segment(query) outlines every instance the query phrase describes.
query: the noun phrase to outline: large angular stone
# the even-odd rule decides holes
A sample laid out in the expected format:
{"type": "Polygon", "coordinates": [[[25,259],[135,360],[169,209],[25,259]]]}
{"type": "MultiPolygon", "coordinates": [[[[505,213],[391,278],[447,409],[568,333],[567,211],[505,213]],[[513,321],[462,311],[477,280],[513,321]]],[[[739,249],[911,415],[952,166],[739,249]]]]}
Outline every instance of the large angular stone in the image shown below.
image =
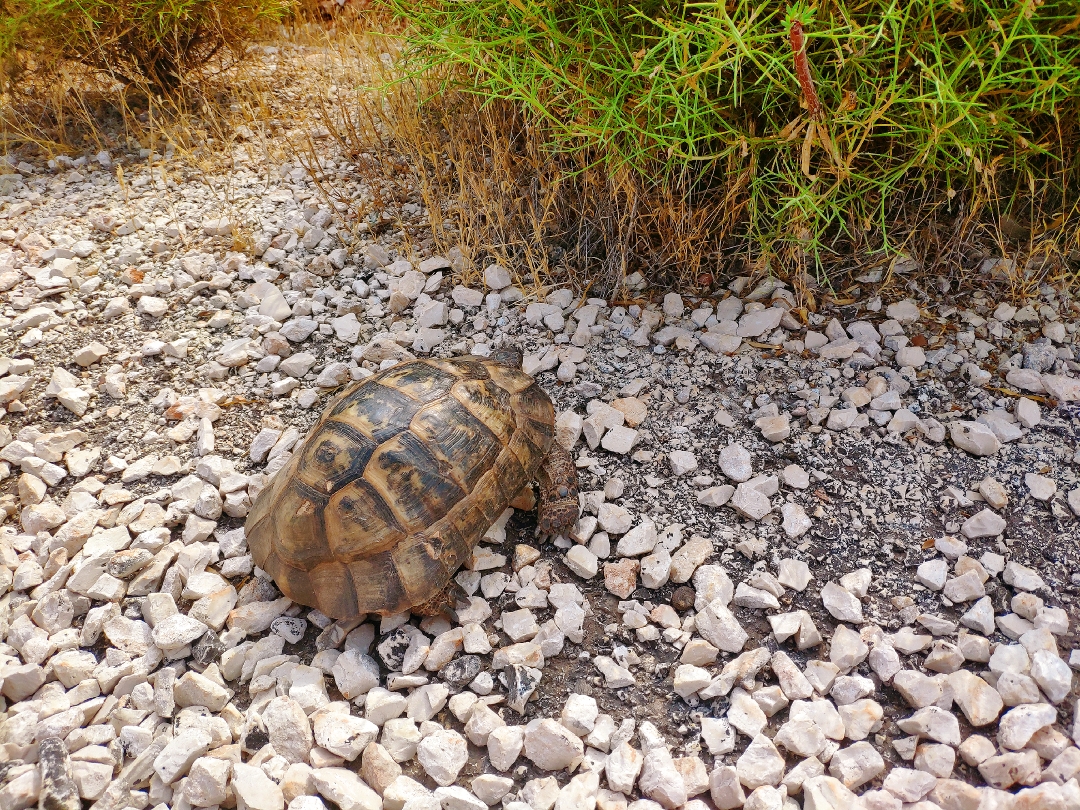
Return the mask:
{"type": "Polygon", "coordinates": [[[783,777],[785,766],[785,760],[768,737],[761,735],[757,735],[735,763],[740,783],[752,790],[763,785],[777,786],[783,777]]]}
{"type": "Polygon", "coordinates": [[[671,756],[666,747],[660,747],[649,751],[645,755],[639,782],[639,786],[642,793],[668,810],[680,807],[687,802],[687,792],[682,776],[675,766],[671,756]]]}
{"type": "Polygon", "coordinates": [[[552,719],[544,719],[531,721],[526,727],[524,738],[525,756],[542,770],[559,771],[569,766],[584,755],[584,747],[580,738],[564,726],[552,719]]]}
{"type": "Polygon", "coordinates": [[[329,767],[316,769],[311,773],[314,784],[320,795],[337,806],[341,810],[382,810],[383,804],[381,797],[353,772],[344,768],[329,767]]]}
{"type": "Polygon", "coordinates": [[[720,650],[731,653],[737,653],[741,651],[749,637],[736,618],[726,606],[721,599],[716,599],[696,616],[696,629],[701,636],[720,650]]]}
{"type": "Polygon", "coordinates": [[[885,770],[885,761],[872,745],[865,741],[859,741],[837,752],[829,762],[829,773],[850,789],[856,788],[873,779],[885,770]]]}
{"type": "Polygon", "coordinates": [[[862,623],[863,619],[862,606],[859,599],[835,582],[829,582],[821,590],[821,596],[823,604],[833,617],[841,621],[846,621],[854,623],[862,623]]]}
{"type": "Polygon", "coordinates": [[[998,452],[1002,446],[999,439],[990,427],[977,422],[957,420],[950,425],[950,438],[955,446],[977,456],[985,456],[992,455],[998,452]]]}
{"type": "Polygon", "coordinates": [[[998,730],[998,740],[1003,749],[1018,750],[1024,748],[1035,733],[1051,725],[1056,721],[1057,713],[1052,705],[1041,703],[1032,705],[1022,705],[1011,709],[1001,717],[998,730]]]}
{"type": "Polygon", "coordinates": [[[284,810],[284,798],[281,788],[268,777],[260,768],[236,762],[233,766],[232,788],[236,798],[237,810],[284,810]]]}
{"type": "Polygon", "coordinates": [[[990,509],[984,509],[966,520],[961,527],[961,533],[970,540],[984,537],[993,537],[1003,533],[1007,525],[1006,520],[990,509]]]}
{"type": "Polygon", "coordinates": [[[948,675],[948,682],[953,694],[953,699],[961,709],[972,726],[978,727],[986,725],[996,720],[1003,707],[1003,701],[997,691],[981,678],[966,670],[960,669],[948,675]]]}

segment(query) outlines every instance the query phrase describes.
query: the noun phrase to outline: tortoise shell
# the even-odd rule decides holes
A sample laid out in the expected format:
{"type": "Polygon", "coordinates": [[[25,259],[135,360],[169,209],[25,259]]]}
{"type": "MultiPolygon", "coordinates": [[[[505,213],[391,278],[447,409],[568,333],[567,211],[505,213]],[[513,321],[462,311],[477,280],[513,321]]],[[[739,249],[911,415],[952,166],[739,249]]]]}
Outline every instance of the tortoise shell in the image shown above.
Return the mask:
{"type": "Polygon", "coordinates": [[[428,601],[442,590],[482,536],[537,471],[553,442],[554,410],[551,401],[534,380],[519,369],[496,360],[473,358],[428,359],[405,362],[357,383],[333,400],[290,460],[257,497],[246,522],[247,539],[254,560],[289,598],[339,620],[371,613],[391,615],[428,601]]]}

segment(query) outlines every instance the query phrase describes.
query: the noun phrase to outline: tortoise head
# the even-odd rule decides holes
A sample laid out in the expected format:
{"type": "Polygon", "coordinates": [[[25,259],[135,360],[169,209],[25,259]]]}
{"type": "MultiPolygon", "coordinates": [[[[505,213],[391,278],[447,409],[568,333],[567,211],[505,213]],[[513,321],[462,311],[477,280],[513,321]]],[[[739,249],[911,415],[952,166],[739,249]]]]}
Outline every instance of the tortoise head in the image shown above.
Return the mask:
{"type": "Polygon", "coordinates": [[[508,347],[503,347],[498,349],[493,353],[492,358],[498,363],[515,368],[521,368],[523,361],[523,356],[521,352],[516,349],[508,347]]]}

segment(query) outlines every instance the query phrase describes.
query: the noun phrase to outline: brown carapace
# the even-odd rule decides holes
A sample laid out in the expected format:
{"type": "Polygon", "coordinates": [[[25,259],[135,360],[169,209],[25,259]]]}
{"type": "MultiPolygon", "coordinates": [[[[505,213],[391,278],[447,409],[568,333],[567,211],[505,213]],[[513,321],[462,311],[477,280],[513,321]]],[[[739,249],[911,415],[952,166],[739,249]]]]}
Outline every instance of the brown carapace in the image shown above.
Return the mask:
{"type": "Polygon", "coordinates": [[[522,489],[537,479],[541,486],[538,525],[545,534],[567,533],[578,517],[578,489],[573,459],[554,439],[554,411],[551,401],[533,379],[520,370],[520,354],[505,351],[494,358],[421,359],[402,363],[353,385],[333,400],[291,460],[256,498],[245,527],[254,562],[267,572],[287,597],[339,620],[371,613],[389,615],[420,606],[424,613],[446,602],[441,596],[458,568],[470,559],[473,547],[522,489]]]}

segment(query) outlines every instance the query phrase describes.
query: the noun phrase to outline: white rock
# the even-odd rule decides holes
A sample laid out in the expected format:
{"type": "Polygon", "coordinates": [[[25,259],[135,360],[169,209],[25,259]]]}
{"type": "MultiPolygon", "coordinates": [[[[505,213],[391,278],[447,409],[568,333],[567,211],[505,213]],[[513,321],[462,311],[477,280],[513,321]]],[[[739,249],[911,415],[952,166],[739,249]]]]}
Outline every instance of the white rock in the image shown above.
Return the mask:
{"type": "Polygon", "coordinates": [[[901,324],[912,324],[917,323],[921,316],[918,305],[910,299],[906,299],[890,304],[886,309],[887,316],[901,324]]]}
{"type": "Polygon", "coordinates": [[[1031,676],[1050,700],[1054,703],[1059,703],[1067,697],[1072,688],[1072,673],[1068,664],[1054,653],[1044,649],[1038,649],[1031,655],[1031,676]]]}
{"type": "MultiPolygon", "coordinates": [[[[789,712],[789,719],[794,720],[803,720],[811,722],[818,726],[826,737],[838,741],[843,739],[846,735],[846,730],[843,719],[830,700],[797,700],[792,702],[789,712]]],[[[807,671],[811,673],[812,669],[808,666],[807,671]]]]}
{"type": "Polygon", "coordinates": [[[971,570],[958,577],[953,578],[946,583],[942,593],[946,598],[955,603],[961,603],[976,600],[986,595],[982,580],[976,571],[971,570]]]}
{"type": "Polygon", "coordinates": [[[672,555],[670,567],[670,580],[676,583],[683,583],[689,580],[697,569],[713,554],[714,550],[713,542],[708,538],[695,535],[672,555]]]}
{"type": "Polygon", "coordinates": [[[160,318],[168,312],[169,306],[168,302],[162,298],[151,296],[144,296],[139,299],[137,307],[138,312],[151,318],[160,318]]]}
{"type": "Polygon", "coordinates": [[[1004,487],[996,480],[988,476],[979,484],[978,491],[991,507],[999,510],[1004,508],[1008,503],[1008,494],[1004,487]]]}
{"type": "Polygon", "coordinates": [[[793,502],[785,502],[781,508],[783,518],[782,527],[787,537],[794,539],[803,535],[811,528],[812,522],[802,506],[793,502]]]}
{"type": "Polygon", "coordinates": [[[188,671],[176,682],[173,691],[173,695],[176,705],[181,707],[192,706],[203,706],[214,712],[222,710],[232,696],[232,692],[214,681],[194,671],[188,671]]]}
{"type": "Polygon", "coordinates": [[[373,790],[355,773],[344,768],[335,767],[315,768],[311,775],[315,787],[321,796],[334,804],[341,810],[382,810],[383,802],[380,796],[373,790]]]}
{"type": "Polygon", "coordinates": [[[759,735],[768,723],[768,719],[764,712],[750,694],[737,687],[731,694],[731,702],[727,714],[728,721],[735,728],[752,739],[759,735]]]}
{"type": "Polygon", "coordinates": [[[524,726],[501,726],[490,732],[487,738],[487,745],[489,760],[493,767],[500,771],[507,771],[513,766],[522,751],[524,740],[524,726]]]}
{"type": "Polygon", "coordinates": [[[715,507],[721,507],[728,503],[735,491],[735,488],[727,484],[723,484],[707,488],[698,492],[697,497],[698,504],[715,507]]]}
{"type": "Polygon", "coordinates": [[[84,415],[88,409],[90,398],[90,393],[81,388],[75,387],[61,389],[55,396],[60,404],[75,415],[80,417],[84,415]]]}
{"type": "Polygon", "coordinates": [[[338,689],[346,699],[352,699],[365,694],[380,683],[380,673],[378,664],[370,657],[356,650],[346,650],[335,662],[332,668],[332,672],[338,689]]]}
{"type": "Polygon", "coordinates": [[[625,794],[631,793],[643,766],[644,758],[642,754],[624,741],[612,751],[605,762],[605,772],[608,783],[611,789],[625,794]]]}
{"type": "Polygon", "coordinates": [[[1009,710],[1001,717],[998,728],[998,740],[1003,749],[1018,750],[1025,747],[1036,732],[1051,725],[1056,721],[1057,713],[1052,705],[1041,703],[1039,704],[1018,706],[1009,710]]]}
{"type": "Polygon", "coordinates": [[[951,423],[950,432],[950,438],[955,446],[977,456],[986,456],[996,454],[1001,449],[1001,442],[990,428],[980,423],[976,422],[958,420],[951,423]]]}
{"type": "Polygon", "coordinates": [[[780,727],[773,742],[799,757],[809,757],[818,755],[826,747],[826,738],[818,725],[808,720],[789,720],[780,727]]]}
{"type": "Polygon", "coordinates": [[[655,523],[646,517],[636,526],[624,534],[620,539],[616,547],[616,553],[623,557],[637,557],[652,552],[656,546],[658,537],[655,523]]]}
{"type": "Polygon", "coordinates": [[[365,718],[377,726],[381,726],[387,721],[401,716],[407,708],[407,700],[405,696],[396,692],[392,692],[377,686],[372,688],[366,693],[365,708],[365,718]]]}
{"type": "Polygon", "coordinates": [[[948,684],[952,692],[953,699],[963,712],[971,725],[977,727],[986,725],[996,720],[1003,706],[1003,701],[997,691],[981,678],[966,670],[960,669],[948,675],[948,684]]]}
{"type": "Polygon", "coordinates": [[[524,748],[526,757],[538,767],[544,770],[555,771],[562,770],[580,759],[584,753],[584,747],[579,737],[556,721],[549,719],[531,721],[526,727],[524,735],[524,748]]]}
{"type": "Polygon", "coordinates": [[[859,810],[859,798],[839,780],[831,776],[822,775],[807,779],[802,783],[803,803],[803,810],[859,810]]]}
{"type": "Polygon", "coordinates": [[[927,706],[920,709],[908,718],[898,721],[897,725],[903,732],[929,738],[935,741],[948,745],[957,746],[960,742],[960,735],[958,722],[956,716],[936,706],[927,706]]]}
{"type": "Polygon", "coordinates": [[[747,481],[753,476],[751,453],[739,444],[729,444],[719,452],[719,462],[722,472],[730,479],[738,483],[747,481]]]}
{"type": "Polygon", "coordinates": [[[862,606],[857,597],[850,593],[835,582],[829,582],[821,590],[821,596],[823,604],[833,617],[841,621],[847,621],[855,623],[862,623],[863,619],[862,606]]]}
{"type": "Polygon", "coordinates": [[[966,520],[961,527],[961,533],[970,540],[984,537],[993,537],[1003,533],[1007,525],[1006,520],[989,509],[984,509],[966,520]]]}
{"type": "Polygon", "coordinates": [[[681,476],[698,469],[698,463],[694,454],[688,451],[678,450],[674,450],[668,453],[668,458],[673,474],[677,476],[681,476]]]}
{"type": "Polygon", "coordinates": [[[427,774],[439,785],[446,786],[453,784],[461,770],[469,760],[468,745],[464,737],[455,731],[443,729],[424,737],[417,747],[417,758],[427,774]]]}
{"type": "Polygon", "coordinates": [[[270,743],[278,754],[284,757],[289,763],[306,762],[314,744],[314,739],[306,713],[298,702],[287,696],[272,699],[262,711],[262,718],[269,735],[270,743]]]}
{"type": "Polygon", "coordinates": [[[201,757],[192,764],[184,788],[184,794],[191,803],[198,807],[210,807],[223,804],[228,796],[227,789],[231,766],[230,761],[213,757],[201,757]]]}
{"type": "Polygon", "coordinates": [[[1041,412],[1038,404],[1034,401],[1026,397],[1020,397],[1017,401],[1015,407],[1015,415],[1018,422],[1026,428],[1031,429],[1037,426],[1041,421],[1041,412]]]}
{"type": "Polygon", "coordinates": [[[1034,473],[1025,473],[1025,483],[1033,499],[1041,501],[1049,501],[1057,491],[1057,484],[1053,479],[1034,473]]]}
{"type": "Polygon", "coordinates": [[[782,414],[777,416],[760,418],[755,421],[755,426],[761,431],[763,438],[767,441],[774,443],[782,442],[791,435],[790,418],[789,414],[782,414]]]}
{"type": "Polygon", "coordinates": [[[845,734],[848,739],[856,741],[865,739],[874,731],[880,728],[883,716],[883,708],[875,700],[865,698],[843,705],[839,706],[837,710],[843,721],[845,728],[845,734]]]}
{"type": "Polygon", "coordinates": [[[621,455],[628,454],[638,440],[638,431],[623,425],[619,425],[608,430],[604,435],[600,444],[603,449],[621,455]]]}
{"type": "Polygon", "coordinates": [[[711,718],[703,717],[701,721],[701,735],[709,750],[714,756],[731,752],[735,745],[735,734],[727,720],[723,718],[711,718]]]}
{"type": "Polygon", "coordinates": [[[30,767],[17,776],[11,775],[7,783],[0,791],[0,801],[6,809],[21,810],[38,804],[38,797],[41,792],[42,782],[39,767],[30,767]]]}
{"type": "MultiPolygon", "coordinates": [[[[581,808],[585,810],[594,807],[599,789],[599,774],[595,772],[585,772],[574,776],[560,791],[553,810],[577,810],[581,808]]],[[[507,780],[512,787],[512,780],[507,780]]]]}
{"type": "Polygon", "coordinates": [[[925,587],[933,591],[939,591],[943,588],[948,576],[949,568],[947,560],[940,558],[935,558],[919,564],[914,579],[925,587]]]}
{"type": "Polygon", "coordinates": [[[599,558],[585,546],[575,545],[566,553],[566,565],[572,572],[584,579],[591,579],[599,572],[599,558]]]}
{"type": "MultiPolygon", "coordinates": [[[[101,798],[113,778],[113,766],[111,762],[105,763],[82,761],[71,762],[72,776],[81,798],[95,801],[101,798]]],[[[227,776],[230,769],[229,764],[225,763],[227,776]]]]}
{"type": "Polygon", "coordinates": [[[776,597],[767,591],[752,587],[741,581],[736,588],[733,600],[735,605],[757,609],[780,609],[780,604],[776,597]]]}
{"type": "Polygon", "coordinates": [[[785,761],[770,739],[763,735],[757,735],[736,762],[736,769],[740,783],[751,790],[764,785],[778,785],[784,773],[785,761]]]}
{"type": "Polygon", "coordinates": [[[722,651],[732,653],[737,653],[741,651],[749,637],[736,618],[726,606],[721,599],[716,599],[696,616],[696,630],[706,640],[722,651]]]}
{"type": "Polygon", "coordinates": [[[176,735],[154,759],[153,769],[166,784],[171,784],[186,774],[194,761],[207,752],[212,740],[211,734],[203,730],[190,727],[176,735]]]}
{"type": "Polygon", "coordinates": [[[646,752],[638,784],[642,793],[668,810],[673,810],[685,804],[688,798],[686,788],[681,774],[676,768],[671,756],[666,747],[659,747],[646,752]]]}
{"type": "Polygon", "coordinates": [[[763,310],[746,313],[739,319],[737,333],[739,337],[748,338],[756,338],[770,333],[779,326],[785,312],[781,307],[769,307],[763,310]]]}
{"type": "Polygon", "coordinates": [[[779,562],[777,578],[783,586],[802,592],[813,578],[808,565],[803,561],[792,559],[783,559],[779,562]]]}
{"type": "Polygon", "coordinates": [[[509,287],[512,282],[509,271],[504,267],[498,264],[491,264],[485,268],[484,273],[485,285],[489,288],[493,290],[499,291],[509,287]]]}
{"type": "Polygon", "coordinates": [[[729,503],[733,509],[741,515],[749,519],[757,521],[765,517],[773,509],[768,497],[760,489],[749,482],[743,482],[737,488],[729,503]]]}
{"type": "Polygon", "coordinates": [[[487,745],[491,733],[506,725],[500,716],[484,704],[476,704],[470,711],[465,727],[465,732],[468,739],[476,745],[487,745]]]}
{"type": "Polygon", "coordinates": [[[837,752],[829,762],[829,773],[850,789],[859,787],[885,771],[885,761],[872,745],[865,741],[859,741],[837,752]]]}
{"type": "Polygon", "coordinates": [[[1005,567],[1003,575],[1004,581],[1016,589],[1026,591],[1036,591],[1046,587],[1044,581],[1034,570],[1011,560],[1005,567]]]}
{"type": "Polygon", "coordinates": [[[503,631],[515,642],[526,641],[532,639],[538,633],[540,628],[532,612],[526,609],[515,611],[504,611],[502,617],[503,631]]]}
{"type": "Polygon", "coordinates": [[[605,656],[594,656],[593,661],[597,669],[604,676],[606,688],[618,689],[636,684],[636,680],[629,670],[619,665],[612,658],[605,656]]]}
{"type": "Polygon", "coordinates": [[[577,736],[584,736],[593,730],[599,712],[596,700],[591,696],[574,693],[570,693],[564,705],[560,717],[560,722],[577,736]]]}
{"type": "Polygon", "coordinates": [[[714,804],[722,810],[733,810],[744,806],[746,795],[741,784],[735,767],[723,765],[718,765],[710,775],[710,796],[714,804]]]}
{"type": "Polygon", "coordinates": [[[804,699],[810,698],[815,690],[799,668],[784,651],[779,650],[770,658],[770,664],[776,676],[781,689],[789,700],[804,699]]]}
{"type": "Polygon", "coordinates": [[[319,712],[314,717],[313,724],[314,740],[323,748],[349,761],[354,761],[368,745],[378,737],[379,727],[368,719],[330,712],[319,712]]]}
{"type": "Polygon", "coordinates": [[[488,804],[475,796],[463,787],[457,786],[437,787],[433,794],[442,810],[487,810],[488,804]]]}
{"type": "Polygon", "coordinates": [[[917,802],[924,798],[937,784],[937,778],[926,772],[904,768],[896,767],[886,776],[883,784],[883,788],[904,802],[917,802]]]}

